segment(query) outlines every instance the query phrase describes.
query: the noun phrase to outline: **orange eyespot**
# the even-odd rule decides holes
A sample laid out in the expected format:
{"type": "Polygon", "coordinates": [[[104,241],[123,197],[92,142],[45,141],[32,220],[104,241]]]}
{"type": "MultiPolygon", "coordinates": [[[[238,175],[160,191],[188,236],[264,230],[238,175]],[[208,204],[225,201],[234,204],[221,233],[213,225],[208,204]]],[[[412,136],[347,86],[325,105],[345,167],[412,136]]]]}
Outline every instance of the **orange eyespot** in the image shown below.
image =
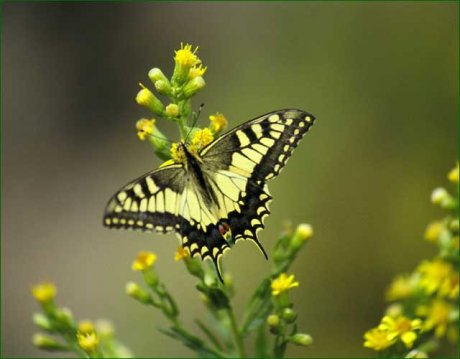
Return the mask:
{"type": "Polygon", "coordinates": [[[224,223],[219,224],[218,228],[221,235],[223,235],[227,233],[230,229],[230,227],[226,222],[222,222],[224,223]]]}

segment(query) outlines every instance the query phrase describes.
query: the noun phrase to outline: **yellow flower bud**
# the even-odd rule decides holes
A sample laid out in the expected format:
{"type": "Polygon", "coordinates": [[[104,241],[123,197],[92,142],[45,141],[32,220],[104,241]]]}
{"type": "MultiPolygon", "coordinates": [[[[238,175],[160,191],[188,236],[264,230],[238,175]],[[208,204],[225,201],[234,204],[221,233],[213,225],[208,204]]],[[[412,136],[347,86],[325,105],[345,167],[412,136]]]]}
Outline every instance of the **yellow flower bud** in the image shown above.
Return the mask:
{"type": "Polygon", "coordinates": [[[312,344],[313,342],[313,340],[311,336],[307,334],[297,333],[290,338],[290,341],[295,344],[303,346],[308,346],[312,344]]]}
{"type": "Polygon", "coordinates": [[[42,333],[35,333],[32,339],[32,344],[38,348],[51,351],[58,351],[56,350],[66,351],[67,349],[66,347],[58,342],[53,338],[49,336],[41,334],[42,333]]]}
{"type": "Polygon", "coordinates": [[[457,161],[456,167],[451,170],[448,174],[448,178],[452,183],[457,184],[459,183],[459,164],[457,161]]]}
{"type": "Polygon", "coordinates": [[[146,88],[141,85],[142,89],[140,90],[136,96],[136,102],[140,105],[146,107],[156,114],[161,115],[163,114],[164,108],[163,104],[161,102],[150,90],[146,88]]]}
{"type": "Polygon", "coordinates": [[[148,304],[152,302],[151,296],[135,282],[128,282],[126,286],[126,293],[131,297],[141,302],[141,303],[148,304]]]}
{"type": "Polygon", "coordinates": [[[165,110],[166,115],[171,118],[176,118],[179,114],[179,109],[178,105],[172,103],[168,105],[165,110]]]}
{"type": "Polygon", "coordinates": [[[267,317],[267,322],[268,326],[273,327],[278,327],[280,323],[280,319],[278,315],[274,314],[272,314],[267,317]]]}
{"type": "Polygon", "coordinates": [[[95,331],[95,329],[94,325],[91,321],[87,320],[83,320],[78,323],[78,331],[81,333],[91,333],[95,331]]]}
{"type": "Polygon", "coordinates": [[[153,68],[149,71],[148,76],[152,82],[153,83],[157,82],[158,81],[163,81],[167,83],[169,83],[168,79],[167,78],[162,71],[158,68],[153,68]]]}
{"type": "Polygon", "coordinates": [[[307,240],[313,236],[313,229],[311,225],[307,224],[302,224],[298,225],[296,230],[292,238],[291,243],[291,248],[295,251],[299,250],[306,242],[307,240]]]}
{"type": "Polygon", "coordinates": [[[444,228],[444,225],[442,221],[437,221],[429,224],[425,231],[425,239],[431,242],[436,242],[438,239],[441,233],[444,228]]]}

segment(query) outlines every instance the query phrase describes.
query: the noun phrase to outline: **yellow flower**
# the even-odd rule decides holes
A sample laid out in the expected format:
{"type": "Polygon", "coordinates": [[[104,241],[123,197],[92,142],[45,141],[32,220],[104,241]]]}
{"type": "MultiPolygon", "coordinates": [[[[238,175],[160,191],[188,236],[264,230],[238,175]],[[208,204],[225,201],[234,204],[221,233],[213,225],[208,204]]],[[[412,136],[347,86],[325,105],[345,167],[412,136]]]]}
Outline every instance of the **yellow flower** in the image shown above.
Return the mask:
{"type": "Polygon", "coordinates": [[[365,347],[378,351],[384,350],[393,344],[397,340],[391,337],[386,331],[383,331],[378,328],[373,328],[365,333],[364,338],[365,339],[364,346],[365,347]]]}
{"type": "Polygon", "coordinates": [[[175,163],[185,163],[185,154],[183,149],[181,143],[173,143],[171,147],[171,156],[172,158],[175,163]]]}
{"type": "Polygon", "coordinates": [[[273,280],[272,281],[271,285],[272,293],[273,296],[276,296],[292,288],[297,287],[299,286],[299,282],[294,281],[294,275],[287,276],[285,273],[281,273],[278,277],[273,280]]]}
{"type": "Polygon", "coordinates": [[[448,327],[450,313],[454,311],[455,308],[452,305],[445,301],[440,299],[436,299],[431,303],[430,307],[428,307],[426,312],[427,318],[424,324],[424,330],[430,330],[434,329],[436,337],[442,337],[446,333],[447,325],[448,327]]]}
{"type": "Polygon", "coordinates": [[[136,124],[137,134],[140,140],[145,140],[145,139],[153,134],[155,130],[155,124],[156,120],[154,119],[149,120],[144,118],[139,120],[136,124]]]}
{"type": "Polygon", "coordinates": [[[431,242],[436,242],[445,226],[443,222],[441,221],[436,221],[429,224],[425,231],[425,239],[431,242]]]}
{"type": "Polygon", "coordinates": [[[178,246],[175,256],[175,261],[178,261],[187,258],[189,255],[188,251],[183,247],[182,246],[178,246]]]}
{"type": "Polygon", "coordinates": [[[413,288],[413,283],[410,277],[401,275],[395,278],[387,291],[386,296],[386,301],[393,301],[408,298],[412,294],[413,288]]]}
{"type": "Polygon", "coordinates": [[[211,115],[209,116],[210,124],[210,129],[213,133],[217,133],[220,132],[226,128],[228,123],[226,118],[224,115],[220,113],[215,113],[217,114],[211,115]]]}
{"type": "Polygon", "coordinates": [[[91,321],[87,320],[83,320],[78,323],[78,331],[83,334],[88,334],[94,332],[95,330],[94,324],[91,321]]]}
{"type": "Polygon", "coordinates": [[[200,129],[194,132],[190,145],[190,151],[196,153],[197,153],[203,148],[213,141],[213,136],[211,132],[208,128],[203,128],[205,129],[200,129]]]}
{"type": "Polygon", "coordinates": [[[188,77],[190,78],[188,79],[192,79],[196,77],[203,76],[207,69],[207,67],[205,67],[203,68],[201,64],[200,65],[192,67],[189,71],[188,77]]]}
{"type": "Polygon", "coordinates": [[[188,44],[187,43],[184,47],[183,43],[181,43],[181,47],[180,49],[175,51],[175,62],[184,67],[191,67],[197,65],[201,63],[201,61],[196,54],[197,50],[198,52],[198,47],[197,47],[192,51],[192,45],[188,44]]]}
{"type": "Polygon", "coordinates": [[[453,183],[459,184],[459,164],[457,161],[456,166],[456,167],[451,170],[448,174],[448,179],[453,183]]]}
{"type": "Polygon", "coordinates": [[[388,316],[383,316],[381,323],[378,327],[381,331],[386,331],[390,337],[395,339],[400,338],[407,348],[411,348],[414,342],[417,338],[417,334],[416,331],[420,331],[422,327],[422,322],[420,319],[416,319],[412,320],[406,317],[402,316],[395,318],[388,316]]]}
{"type": "Polygon", "coordinates": [[[49,282],[44,282],[39,284],[32,287],[32,293],[36,300],[41,303],[48,303],[52,301],[55,297],[57,293],[57,289],[55,285],[53,283],[49,282]]]}
{"type": "Polygon", "coordinates": [[[436,259],[432,261],[423,261],[416,270],[421,274],[420,286],[425,289],[428,294],[432,294],[435,292],[442,296],[449,295],[454,291],[456,286],[458,286],[458,273],[452,269],[452,265],[439,259],[436,259]]]}
{"type": "Polygon", "coordinates": [[[165,107],[165,112],[168,117],[174,118],[178,116],[179,114],[179,108],[177,104],[174,104],[172,103],[165,107]]]}
{"type": "Polygon", "coordinates": [[[135,271],[144,271],[147,269],[151,268],[154,264],[157,258],[156,254],[151,252],[142,251],[140,252],[139,252],[137,257],[135,261],[133,262],[132,266],[132,270],[135,271]]]}
{"type": "Polygon", "coordinates": [[[84,333],[78,332],[76,336],[80,347],[86,352],[88,353],[92,353],[96,351],[99,344],[99,339],[96,333],[94,331],[90,333],[84,333]]]}

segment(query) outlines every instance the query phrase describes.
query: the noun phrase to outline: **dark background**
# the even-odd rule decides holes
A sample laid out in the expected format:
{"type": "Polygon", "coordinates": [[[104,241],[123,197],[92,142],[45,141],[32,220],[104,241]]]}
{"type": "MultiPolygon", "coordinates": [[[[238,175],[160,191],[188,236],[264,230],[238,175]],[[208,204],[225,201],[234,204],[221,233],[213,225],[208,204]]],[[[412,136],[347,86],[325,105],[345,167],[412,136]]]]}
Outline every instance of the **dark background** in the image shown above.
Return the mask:
{"type": "MultiPolygon", "coordinates": [[[[178,242],[175,237],[106,230],[100,225],[105,202],[120,186],[160,164],[147,144],[138,141],[134,127],[136,120],[149,114],[134,102],[140,81],[148,85],[147,71],[158,66],[169,76],[173,67],[173,51],[184,41],[200,46],[199,54],[208,69],[205,77],[207,84],[194,103],[204,102],[202,125],[210,113],[224,112],[232,126],[272,110],[293,106],[313,113],[318,120],[278,179],[271,182],[272,213],[260,238],[269,252],[286,220],[312,223],[316,234],[292,269],[302,285],[291,292],[300,317],[300,328],[314,337],[315,343],[309,348],[290,347],[287,356],[368,356],[373,354],[362,346],[362,333],[378,323],[384,309],[384,291],[394,274],[412,270],[421,259],[432,256],[436,249],[422,240],[425,225],[443,214],[428,201],[433,187],[447,184],[446,174],[457,158],[458,58],[458,3],[450,2],[199,3],[166,3],[3,4],[2,49],[3,188],[2,227],[2,356],[48,356],[32,347],[29,340],[35,331],[30,315],[38,308],[30,294],[30,285],[46,279],[54,281],[59,287],[58,303],[70,306],[78,319],[110,318],[116,325],[119,337],[139,356],[189,356],[191,352],[155,331],[166,323],[159,313],[132,301],[123,293],[126,281],[139,278],[129,267],[138,250],[149,249],[159,253],[158,270],[184,310],[185,322],[191,325],[195,316],[208,317],[183,266],[172,259],[178,242]]],[[[243,242],[225,256],[225,267],[234,274],[237,292],[236,303],[238,314],[256,284],[268,273],[268,266],[253,244],[243,242]]],[[[173,137],[178,131],[170,126],[161,127],[173,137]]]]}

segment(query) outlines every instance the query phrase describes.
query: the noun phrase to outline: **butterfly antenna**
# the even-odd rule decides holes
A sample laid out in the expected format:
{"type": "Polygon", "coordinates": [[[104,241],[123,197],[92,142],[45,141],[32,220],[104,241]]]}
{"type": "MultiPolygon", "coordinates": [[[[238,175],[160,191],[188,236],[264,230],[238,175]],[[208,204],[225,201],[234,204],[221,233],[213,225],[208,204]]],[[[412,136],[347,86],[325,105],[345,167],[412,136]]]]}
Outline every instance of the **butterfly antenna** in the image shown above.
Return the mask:
{"type": "Polygon", "coordinates": [[[170,140],[167,138],[162,137],[152,134],[147,135],[150,137],[153,137],[161,140],[164,141],[171,143],[174,143],[174,141],[170,140]]]}
{"type": "Polygon", "coordinates": [[[204,104],[201,104],[199,108],[197,113],[193,113],[192,118],[193,116],[193,121],[192,126],[188,132],[184,140],[184,144],[186,142],[190,134],[194,128],[198,120],[201,113],[201,111],[204,106],[204,104]]]}

